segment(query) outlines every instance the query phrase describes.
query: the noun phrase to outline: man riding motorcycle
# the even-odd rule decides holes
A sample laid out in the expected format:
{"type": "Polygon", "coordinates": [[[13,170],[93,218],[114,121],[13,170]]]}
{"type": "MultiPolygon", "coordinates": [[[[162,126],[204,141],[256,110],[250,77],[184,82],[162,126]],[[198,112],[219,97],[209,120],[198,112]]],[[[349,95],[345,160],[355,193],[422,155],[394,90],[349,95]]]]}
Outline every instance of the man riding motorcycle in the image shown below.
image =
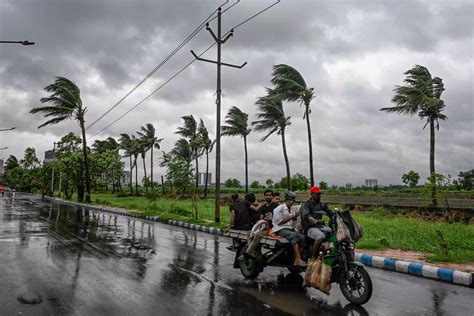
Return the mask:
{"type": "Polygon", "coordinates": [[[321,245],[326,235],[332,231],[330,227],[326,225],[325,221],[322,219],[323,215],[328,215],[331,219],[334,214],[328,207],[326,204],[320,201],[322,192],[320,187],[316,186],[310,187],[311,198],[305,202],[301,208],[301,219],[304,230],[304,235],[315,241],[311,247],[311,255],[313,259],[317,258],[318,256],[321,245]]]}

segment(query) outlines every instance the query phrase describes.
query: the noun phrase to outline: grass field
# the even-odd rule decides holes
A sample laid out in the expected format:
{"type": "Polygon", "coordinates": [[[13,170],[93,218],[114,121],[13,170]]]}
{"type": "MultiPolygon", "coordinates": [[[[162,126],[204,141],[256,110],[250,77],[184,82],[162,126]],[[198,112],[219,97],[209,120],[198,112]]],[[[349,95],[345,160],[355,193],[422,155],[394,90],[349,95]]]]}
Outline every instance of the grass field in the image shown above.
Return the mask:
{"type": "MultiPolygon", "coordinates": [[[[430,261],[453,262],[457,263],[474,262],[474,226],[455,223],[430,222],[418,219],[408,218],[402,215],[395,215],[382,208],[377,208],[369,212],[354,212],[354,216],[364,229],[364,236],[357,244],[358,249],[398,249],[424,252],[432,254],[426,258],[430,261]],[[443,255],[443,249],[447,251],[447,255],[443,255]],[[444,242],[439,240],[441,235],[444,242]]],[[[147,215],[160,216],[162,220],[173,219],[210,226],[224,228],[228,226],[230,216],[228,207],[221,206],[221,224],[214,223],[214,199],[199,200],[197,204],[198,219],[195,219],[192,210],[192,202],[188,200],[174,200],[167,198],[158,198],[154,202],[144,197],[120,197],[110,194],[97,194],[92,198],[95,204],[107,205],[127,209],[147,215]]]]}

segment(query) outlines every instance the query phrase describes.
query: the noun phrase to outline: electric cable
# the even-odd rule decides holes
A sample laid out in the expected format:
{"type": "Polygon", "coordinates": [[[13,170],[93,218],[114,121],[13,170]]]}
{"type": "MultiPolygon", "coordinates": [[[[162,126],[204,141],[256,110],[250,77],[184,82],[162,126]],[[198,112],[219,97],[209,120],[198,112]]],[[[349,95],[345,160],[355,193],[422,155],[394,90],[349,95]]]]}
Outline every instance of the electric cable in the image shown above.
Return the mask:
{"type": "MultiPolygon", "coordinates": [[[[198,59],[195,58],[192,60],[182,68],[166,81],[157,88],[147,96],[134,106],[132,107],[123,114],[109,124],[98,132],[88,138],[89,140],[94,137],[101,133],[111,126],[117,122],[143,103],[153,95],[181,73],[193,63],[198,59]]],[[[215,42],[212,44],[206,49],[201,53],[197,56],[199,57],[201,56],[214,46],[216,44],[215,42]]]]}
{"type": "MultiPolygon", "coordinates": [[[[229,0],[226,0],[223,4],[213,11],[193,32],[186,37],[184,41],[179,44],[165,59],[161,62],[134,87],[123,97],[105,112],[89,125],[86,129],[86,131],[88,130],[103,118],[120,104],[138,88],[146,81],[168,61],[183,47],[195,36],[203,29],[206,24],[219,8],[223,6],[229,2],[229,0]]],[[[230,7],[226,9],[226,11],[238,3],[238,1],[230,7]]]]}

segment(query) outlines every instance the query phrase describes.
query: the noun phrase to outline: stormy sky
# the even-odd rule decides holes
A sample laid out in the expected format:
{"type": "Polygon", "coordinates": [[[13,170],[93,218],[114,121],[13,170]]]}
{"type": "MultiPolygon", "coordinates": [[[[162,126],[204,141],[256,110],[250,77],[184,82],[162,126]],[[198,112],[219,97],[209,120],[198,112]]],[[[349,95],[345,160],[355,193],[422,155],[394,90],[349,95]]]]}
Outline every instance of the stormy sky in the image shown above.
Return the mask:
{"type": "MultiPolygon", "coordinates": [[[[222,56],[224,62],[236,64],[249,63],[242,69],[222,68],[222,121],[232,105],[248,113],[251,121],[256,120],[256,101],[270,85],[272,65],[287,64],[297,69],[317,94],[312,103],[311,119],[316,183],[322,181],[337,185],[362,185],[365,179],[378,179],[380,185],[401,184],[401,175],[411,170],[419,172],[423,183],[429,172],[429,130],[419,118],[380,112],[379,108],[391,106],[394,86],[403,84],[404,72],[418,64],[427,67],[432,75],[442,78],[446,89],[442,96],[448,120],[440,122],[440,130],[436,134],[436,171],[456,177],[459,172],[474,168],[473,51],[473,1],[396,1],[282,0],[278,5],[235,29],[234,37],[223,45],[222,56]]],[[[0,147],[9,147],[0,151],[0,157],[22,156],[26,147],[33,146],[42,160],[45,151],[69,131],[80,133],[78,123],[72,121],[37,129],[45,120],[40,114],[29,114],[30,109],[41,105],[40,99],[48,94],[43,89],[58,76],[68,77],[80,87],[83,104],[87,107],[86,126],[114,105],[161,62],[207,17],[223,2],[195,0],[80,0],[0,0],[0,41],[33,40],[37,45],[0,44],[0,128],[17,127],[14,131],[0,132],[0,147]]],[[[153,123],[162,142],[162,150],[169,151],[178,137],[175,132],[182,122],[180,116],[189,115],[203,119],[211,134],[215,135],[216,66],[196,61],[142,104],[97,136],[91,137],[145,98],[193,59],[190,50],[200,53],[212,44],[212,37],[204,28],[185,46],[138,89],[88,131],[89,143],[110,136],[117,138],[120,133],[134,133],[144,124],[153,123]]],[[[280,136],[271,136],[263,143],[259,141],[264,134],[253,132],[249,135],[249,181],[278,180],[286,174],[280,136]]],[[[285,114],[291,117],[291,125],[287,129],[287,146],[292,174],[299,172],[309,177],[307,134],[302,108],[296,103],[284,103],[285,114]]],[[[222,141],[222,180],[234,178],[244,181],[243,139],[224,137],[222,141]]],[[[243,0],[223,14],[223,32],[227,31],[274,2],[243,0]]],[[[156,159],[154,166],[156,179],[164,173],[156,159]]],[[[217,51],[213,48],[202,57],[215,60],[217,51]]],[[[214,176],[214,152],[209,167],[214,176]]],[[[202,172],[206,164],[203,158],[199,163],[202,172]]],[[[216,19],[210,26],[216,30],[216,19]]],[[[236,1],[229,1],[225,9],[236,1]]]]}

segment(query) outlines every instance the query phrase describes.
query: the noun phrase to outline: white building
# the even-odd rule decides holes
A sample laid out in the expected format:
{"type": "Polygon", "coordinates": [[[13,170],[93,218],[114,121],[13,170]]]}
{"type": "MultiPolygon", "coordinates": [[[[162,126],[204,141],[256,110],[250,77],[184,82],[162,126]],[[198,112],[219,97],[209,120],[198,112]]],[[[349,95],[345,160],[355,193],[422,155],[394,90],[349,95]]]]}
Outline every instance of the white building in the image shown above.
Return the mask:
{"type": "Polygon", "coordinates": [[[371,188],[377,187],[378,185],[378,180],[376,179],[366,179],[365,182],[365,186],[371,188]]]}
{"type": "MultiPolygon", "coordinates": [[[[205,185],[206,181],[206,173],[199,173],[198,180],[198,185],[203,186],[205,185]]],[[[211,184],[212,180],[212,173],[208,173],[208,178],[207,182],[208,186],[211,184]]]]}

